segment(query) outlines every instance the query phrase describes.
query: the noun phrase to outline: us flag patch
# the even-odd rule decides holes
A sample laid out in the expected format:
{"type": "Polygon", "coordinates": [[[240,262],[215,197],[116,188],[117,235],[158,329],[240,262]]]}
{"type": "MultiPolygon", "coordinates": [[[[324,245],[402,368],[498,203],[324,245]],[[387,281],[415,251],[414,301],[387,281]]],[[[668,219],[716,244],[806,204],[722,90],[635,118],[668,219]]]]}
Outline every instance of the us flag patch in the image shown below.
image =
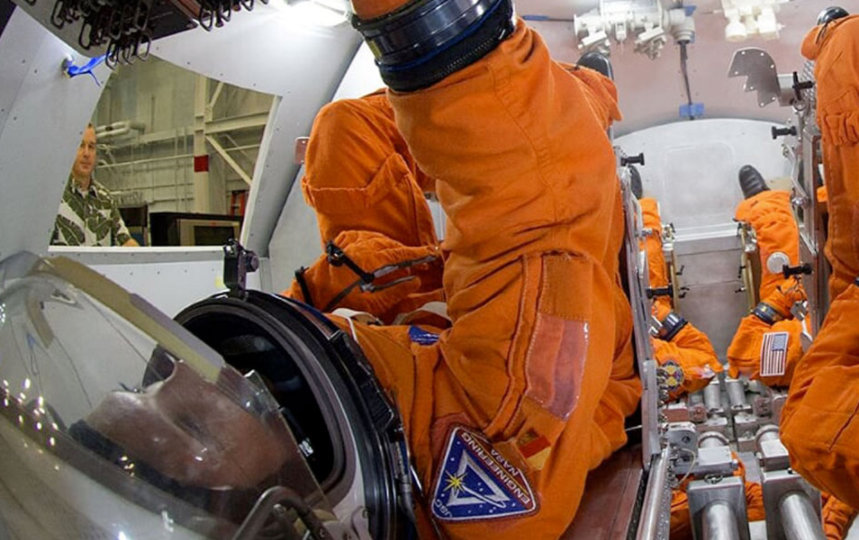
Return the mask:
{"type": "Polygon", "coordinates": [[[760,359],[760,372],[761,376],[780,376],[785,375],[789,334],[786,332],[771,332],[764,334],[761,348],[760,359]]]}

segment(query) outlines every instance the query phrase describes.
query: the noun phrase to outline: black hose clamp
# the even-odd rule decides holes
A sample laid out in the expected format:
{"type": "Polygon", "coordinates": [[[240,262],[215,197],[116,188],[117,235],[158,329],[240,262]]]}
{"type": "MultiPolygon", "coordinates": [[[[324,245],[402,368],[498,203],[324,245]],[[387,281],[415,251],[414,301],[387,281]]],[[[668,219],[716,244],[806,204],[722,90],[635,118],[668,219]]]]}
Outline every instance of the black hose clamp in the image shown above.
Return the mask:
{"type": "Polygon", "coordinates": [[[657,337],[665,341],[671,341],[680,331],[684,327],[688,324],[687,320],[678,314],[672,311],[661,321],[661,327],[659,330],[657,337]]]}
{"type": "Polygon", "coordinates": [[[429,86],[484,56],[515,30],[515,16],[512,0],[414,0],[398,10],[378,18],[365,21],[353,15],[352,24],[362,35],[372,52],[383,79],[391,88],[401,91],[410,91],[429,86]]]}
{"type": "Polygon", "coordinates": [[[357,16],[353,16],[352,24],[363,36],[380,66],[390,66],[406,64],[415,61],[461,37],[462,33],[503,1],[501,0],[417,0],[390,14],[367,21],[360,20],[357,16]]]}

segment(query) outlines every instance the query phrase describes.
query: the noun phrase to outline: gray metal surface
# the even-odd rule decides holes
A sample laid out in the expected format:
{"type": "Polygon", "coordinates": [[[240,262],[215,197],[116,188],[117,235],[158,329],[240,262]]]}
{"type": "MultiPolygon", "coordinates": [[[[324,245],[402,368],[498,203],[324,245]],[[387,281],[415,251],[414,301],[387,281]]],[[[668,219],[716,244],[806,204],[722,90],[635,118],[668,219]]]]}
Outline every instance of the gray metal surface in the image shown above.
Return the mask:
{"type": "MultiPolygon", "coordinates": [[[[169,316],[173,316],[192,303],[211,295],[226,290],[223,281],[223,249],[218,247],[149,248],[125,248],[121,250],[109,248],[83,248],[51,247],[50,255],[61,255],[86,265],[127,290],[145,297],[149,302],[169,316]]],[[[248,288],[261,289],[261,275],[259,271],[247,275],[248,288]]],[[[263,266],[267,267],[266,259],[262,259],[263,266]]]]}
{"type": "Polygon", "coordinates": [[[711,503],[704,509],[702,518],[703,522],[702,533],[703,540],[739,540],[740,537],[732,507],[729,503],[720,501],[711,503]]]}
{"type": "Polygon", "coordinates": [[[672,422],[665,426],[664,439],[668,446],[674,453],[675,458],[674,467],[675,474],[680,475],[686,475],[690,470],[698,461],[698,434],[693,423],[686,421],[672,422]]]}
{"type": "Polygon", "coordinates": [[[699,448],[696,462],[693,471],[696,477],[705,477],[709,475],[724,476],[732,474],[738,467],[738,462],[733,458],[730,447],[726,446],[716,446],[718,447],[699,448]]]}
{"type": "Polygon", "coordinates": [[[31,2],[24,0],[25,1],[15,2],[19,6],[17,11],[27,13],[30,17],[41,24],[60,39],[67,43],[74,49],[76,54],[94,57],[105,53],[107,47],[107,43],[100,46],[94,46],[87,50],[80,46],[78,40],[83,24],[82,20],[78,20],[71,24],[65,23],[62,28],[58,28],[50,22],[52,17],[52,13],[54,6],[53,2],[31,2]]]}
{"type": "Polygon", "coordinates": [[[688,411],[690,420],[695,423],[701,423],[707,420],[708,412],[704,402],[704,395],[703,391],[698,391],[689,395],[688,400],[688,411]]]}
{"type": "Polygon", "coordinates": [[[821,540],[827,538],[822,528],[820,516],[815,511],[806,493],[793,492],[783,497],[779,503],[780,511],[783,521],[784,535],[787,540],[821,540]]]}
{"type": "Polygon", "coordinates": [[[668,481],[671,452],[667,446],[654,460],[651,466],[636,537],[639,540],[668,539],[669,504],[671,489],[668,481]]]}
{"type": "MultiPolygon", "coordinates": [[[[702,480],[695,480],[688,485],[687,492],[689,503],[689,510],[692,517],[693,533],[694,538],[699,539],[703,538],[706,525],[704,519],[706,508],[714,503],[723,503],[728,505],[731,510],[730,516],[733,517],[739,539],[750,540],[750,534],[746,512],[746,504],[743,481],[740,477],[731,476],[722,478],[715,477],[702,480]]],[[[728,526],[722,523],[721,530],[728,530],[728,526]]]]}
{"type": "Polygon", "coordinates": [[[756,442],[760,466],[764,471],[780,471],[787,470],[790,465],[788,452],[777,436],[766,439],[758,439],[756,442]]]}
{"type": "MultiPolygon", "coordinates": [[[[808,508],[816,517],[816,522],[820,525],[820,494],[796,473],[789,469],[784,470],[762,472],[762,487],[767,528],[767,538],[771,540],[782,540],[788,538],[786,529],[790,521],[791,534],[805,528],[809,522],[815,522],[814,518],[809,517],[808,508]],[[782,505],[782,501],[789,495],[797,495],[805,498],[804,502],[794,499],[786,505],[782,505]],[[784,511],[801,512],[801,517],[784,515],[784,511]]],[[[824,537],[813,535],[804,538],[812,539],[824,537]]]]}
{"type": "Polygon", "coordinates": [[[685,267],[680,283],[690,289],[685,298],[681,299],[678,309],[686,318],[709,337],[718,356],[724,359],[726,351],[741,320],[748,312],[746,297],[741,290],[742,282],[738,275],[741,252],[738,240],[734,234],[735,227],[722,238],[724,242],[719,245],[711,240],[703,240],[679,241],[678,262],[685,267]]]}
{"type": "Polygon", "coordinates": [[[756,48],[743,48],[734,52],[728,71],[728,77],[734,77],[745,78],[743,89],[747,92],[756,92],[759,106],[763,107],[777,101],[781,94],[779,80],[775,63],[766,51],[756,48]]]}
{"type": "Polygon", "coordinates": [[[725,383],[731,408],[733,413],[742,412],[751,412],[751,405],[747,402],[745,392],[743,381],[736,379],[726,378],[725,383]]]}
{"type": "Polygon", "coordinates": [[[654,358],[649,332],[650,302],[645,292],[649,287],[649,276],[647,255],[641,247],[641,242],[644,236],[642,210],[637,198],[631,193],[630,176],[630,169],[623,165],[624,152],[615,146],[615,154],[618,161],[618,176],[620,180],[625,224],[623,254],[626,261],[626,275],[634,328],[633,337],[633,345],[642,383],[641,413],[642,431],[642,460],[646,470],[652,462],[652,458],[660,453],[661,443],[659,439],[659,418],[658,407],[663,400],[657,377],[658,367],[654,358]]]}
{"type": "Polygon", "coordinates": [[[710,414],[720,415],[724,415],[724,409],[721,396],[721,385],[718,379],[714,378],[704,389],[704,402],[707,409],[710,414]]]}
{"type": "Polygon", "coordinates": [[[728,420],[724,415],[713,414],[704,422],[696,424],[699,433],[702,433],[710,431],[718,432],[727,437],[731,435],[731,432],[728,420]]]}
{"type": "MultiPolygon", "coordinates": [[[[615,144],[630,154],[645,153],[646,165],[639,169],[645,195],[655,197],[660,203],[663,222],[674,222],[678,243],[691,234],[719,230],[731,225],[735,207],[743,199],[738,180],[738,171],[745,164],[753,164],[766,179],[789,176],[790,164],[782,155],[780,142],[772,140],[770,130],[775,124],[748,120],[715,119],[671,123],[641,130],[618,138],[615,144]]],[[[678,253],[679,263],[684,264],[678,253]]]]}

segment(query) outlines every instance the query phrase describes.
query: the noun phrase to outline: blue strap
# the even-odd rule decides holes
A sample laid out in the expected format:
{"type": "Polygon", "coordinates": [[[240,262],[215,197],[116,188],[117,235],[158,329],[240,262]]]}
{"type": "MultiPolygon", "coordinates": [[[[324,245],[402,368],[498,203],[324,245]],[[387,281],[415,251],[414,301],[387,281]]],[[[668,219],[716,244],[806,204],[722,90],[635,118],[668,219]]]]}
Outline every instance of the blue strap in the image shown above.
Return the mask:
{"type": "Polygon", "coordinates": [[[439,338],[438,334],[426,331],[412,324],[409,329],[409,336],[411,341],[420,345],[431,345],[436,343],[439,338]]]}
{"type": "Polygon", "coordinates": [[[81,66],[77,66],[70,62],[66,70],[67,75],[72,78],[79,75],[88,74],[93,78],[97,86],[102,86],[93,72],[94,69],[100,64],[105,61],[106,55],[100,55],[102,56],[95,57],[91,59],[85,64],[81,66]]]}

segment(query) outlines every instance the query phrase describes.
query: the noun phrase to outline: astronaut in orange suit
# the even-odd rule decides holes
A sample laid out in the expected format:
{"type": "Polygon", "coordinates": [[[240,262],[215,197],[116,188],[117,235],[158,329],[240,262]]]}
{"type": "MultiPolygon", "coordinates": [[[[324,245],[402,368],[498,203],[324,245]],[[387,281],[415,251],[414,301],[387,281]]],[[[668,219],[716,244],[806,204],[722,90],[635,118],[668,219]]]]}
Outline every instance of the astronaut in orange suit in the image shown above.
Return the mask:
{"type": "MultiPolygon", "coordinates": [[[[652,314],[659,324],[658,334],[650,340],[656,361],[668,374],[668,385],[670,397],[676,398],[685,393],[690,393],[701,389],[709,383],[713,376],[722,371],[722,367],[708,337],[693,325],[672,310],[670,295],[658,295],[653,298],[652,314]]],[[[668,277],[661,236],[662,224],[658,202],[651,197],[639,197],[644,227],[649,233],[643,241],[648,260],[649,285],[652,290],[666,289],[670,282],[668,277]]],[[[636,177],[639,173],[633,168],[633,186],[636,186],[636,177]]]]}
{"type": "Polygon", "coordinates": [[[618,255],[623,233],[623,217],[613,152],[605,130],[620,114],[611,80],[587,67],[568,71],[551,59],[540,37],[514,16],[511,0],[477,0],[474,10],[449,0],[417,0],[404,7],[403,0],[354,0],[355,24],[375,53],[399,130],[420,170],[436,180],[436,194],[447,216],[443,286],[452,328],[352,325],[352,333],[400,409],[414,464],[424,489],[422,510],[451,538],[559,537],[572,521],[583,493],[586,474],[625,442],[624,418],[635,410],[641,389],[632,364],[630,307],[619,284],[618,255]],[[448,25],[452,10],[457,11],[456,24],[448,25]]]}
{"type": "Polygon", "coordinates": [[[739,178],[745,198],[736,208],[735,220],[749,223],[756,233],[761,263],[761,277],[759,287],[760,302],[741,322],[726,353],[731,377],[744,375],[772,386],[786,386],[790,383],[792,372],[802,353],[801,338],[802,329],[801,322],[794,318],[792,311],[794,304],[805,299],[805,293],[797,276],[784,277],[783,270],[785,266],[791,267],[799,264],[799,233],[790,205],[790,193],[785,190],[770,190],[760,173],[749,164],[740,169],[739,178]]]}
{"type": "Polygon", "coordinates": [[[829,235],[826,253],[833,269],[830,287],[832,302],[825,319],[812,345],[796,367],[787,402],[782,414],[781,439],[790,452],[792,466],[813,484],[854,508],[859,508],[859,422],[856,417],[859,406],[859,305],[859,284],[854,281],[859,272],[859,254],[856,249],[859,236],[859,216],[855,213],[859,199],[859,60],[859,16],[849,16],[842,8],[830,8],[821,13],[817,26],[808,33],[802,45],[803,55],[814,60],[817,91],[817,119],[822,135],[823,159],[829,214],[829,235]]]}

